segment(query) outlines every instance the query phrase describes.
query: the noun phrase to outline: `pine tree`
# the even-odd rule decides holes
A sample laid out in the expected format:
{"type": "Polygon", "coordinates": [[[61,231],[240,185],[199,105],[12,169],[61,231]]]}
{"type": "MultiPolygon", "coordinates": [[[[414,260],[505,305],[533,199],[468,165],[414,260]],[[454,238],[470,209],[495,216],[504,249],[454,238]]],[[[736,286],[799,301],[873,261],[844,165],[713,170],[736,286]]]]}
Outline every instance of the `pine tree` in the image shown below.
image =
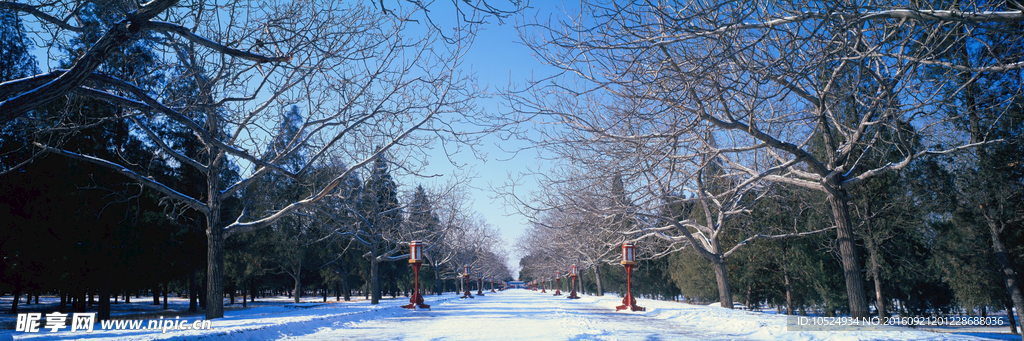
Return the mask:
{"type": "Polygon", "coordinates": [[[360,232],[364,245],[368,250],[367,256],[370,264],[369,276],[371,299],[371,304],[378,304],[382,296],[381,271],[381,263],[390,261],[389,257],[398,251],[398,245],[391,242],[388,237],[396,232],[402,224],[402,213],[399,206],[397,191],[397,186],[390,175],[387,158],[382,154],[374,160],[370,175],[363,187],[363,196],[360,202],[360,214],[363,221],[360,232]]]}
{"type": "Polygon", "coordinates": [[[25,35],[23,23],[17,13],[13,11],[0,9],[0,82],[4,82],[30,76],[38,72],[35,59],[29,52],[33,42],[25,35]]]}

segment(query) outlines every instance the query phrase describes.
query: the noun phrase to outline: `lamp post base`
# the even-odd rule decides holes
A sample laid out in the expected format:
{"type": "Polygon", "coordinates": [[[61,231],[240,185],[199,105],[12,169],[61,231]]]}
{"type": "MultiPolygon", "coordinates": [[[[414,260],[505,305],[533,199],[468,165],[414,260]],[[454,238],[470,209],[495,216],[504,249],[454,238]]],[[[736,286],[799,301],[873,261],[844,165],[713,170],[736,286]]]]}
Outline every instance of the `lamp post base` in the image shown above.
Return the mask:
{"type": "Polygon", "coordinates": [[[402,308],[411,309],[419,308],[424,309],[430,309],[430,305],[424,304],[424,300],[422,296],[418,293],[419,288],[418,281],[418,274],[421,264],[419,261],[411,261],[410,261],[413,265],[415,276],[414,288],[414,292],[410,299],[410,304],[402,306],[402,308]]]}
{"type": "Polygon", "coordinates": [[[581,297],[577,296],[575,281],[577,277],[573,276],[572,281],[572,289],[569,296],[566,297],[569,299],[578,299],[581,297]]]}
{"type": "Polygon", "coordinates": [[[411,309],[415,309],[417,308],[430,310],[430,305],[425,304],[422,296],[415,292],[410,299],[410,304],[401,306],[402,308],[411,309]]]}
{"type": "Polygon", "coordinates": [[[624,267],[625,266],[627,274],[627,294],[622,301],[623,305],[617,306],[616,311],[629,309],[632,311],[643,311],[647,310],[643,307],[636,306],[636,301],[631,292],[631,274],[634,263],[629,263],[623,262],[624,267]]]}
{"type": "Polygon", "coordinates": [[[636,305],[636,300],[631,294],[627,294],[622,301],[623,305],[617,306],[616,311],[622,310],[641,311],[646,311],[646,307],[641,307],[636,305]]]}
{"type": "Polygon", "coordinates": [[[468,275],[466,275],[465,284],[465,288],[464,295],[461,297],[459,298],[473,298],[475,297],[471,295],[469,287],[468,275]]]}

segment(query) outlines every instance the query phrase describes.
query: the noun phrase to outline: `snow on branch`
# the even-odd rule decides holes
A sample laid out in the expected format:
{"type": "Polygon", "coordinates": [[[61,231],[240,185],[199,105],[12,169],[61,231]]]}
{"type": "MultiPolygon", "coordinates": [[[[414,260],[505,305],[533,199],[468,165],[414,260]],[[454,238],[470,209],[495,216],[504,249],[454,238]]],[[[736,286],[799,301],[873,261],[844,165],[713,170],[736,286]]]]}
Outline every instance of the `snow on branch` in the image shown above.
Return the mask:
{"type": "Polygon", "coordinates": [[[0,9],[4,9],[23,12],[34,16],[44,22],[50,23],[67,30],[77,32],[84,32],[84,28],[82,27],[72,25],[67,22],[67,20],[62,20],[48,14],[38,9],[42,6],[34,6],[20,3],[4,1],[0,1],[0,9]]]}
{"type": "Polygon", "coordinates": [[[750,242],[760,239],[778,239],[799,237],[803,237],[820,233],[836,229],[836,226],[831,226],[826,228],[812,231],[792,233],[777,235],[772,235],[758,234],[751,236],[736,244],[721,256],[723,259],[727,258],[742,246],[750,242]]]}
{"type": "Polygon", "coordinates": [[[209,209],[205,204],[189,196],[170,188],[163,184],[149,177],[144,176],[133,171],[123,166],[106,160],[61,149],[52,147],[35,142],[34,145],[48,152],[83,161],[98,165],[112,170],[116,172],[146,185],[160,192],[184,203],[188,206],[203,213],[208,213],[209,209]]]}
{"type": "Polygon", "coordinates": [[[0,124],[4,125],[38,106],[51,102],[66,95],[81,86],[94,72],[103,63],[122,46],[136,40],[139,26],[177,3],[177,0],[152,0],[113,25],[107,31],[85,54],[76,61],[68,71],[43,85],[0,102],[0,124]]]}
{"type": "Polygon", "coordinates": [[[183,26],[167,22],[159,21],[151,21],[145,25],[145,29],[154,31],[169,32],[179,35],[195,43],[211,49],[223,54],[248,60],[259,63],[280,62],[285,62],[290,61],[291,56],[283,56],[271,57],[231,48],[198,35],[183,26]]]}

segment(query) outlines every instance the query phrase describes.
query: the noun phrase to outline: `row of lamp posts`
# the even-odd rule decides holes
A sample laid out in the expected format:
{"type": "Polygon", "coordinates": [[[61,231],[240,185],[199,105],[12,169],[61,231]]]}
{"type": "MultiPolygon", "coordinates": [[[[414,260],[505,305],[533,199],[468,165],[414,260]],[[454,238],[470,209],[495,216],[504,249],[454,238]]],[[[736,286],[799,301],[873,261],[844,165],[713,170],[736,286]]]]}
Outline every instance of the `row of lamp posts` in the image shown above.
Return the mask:
{"type": "MultiPolygon", "coordinates": [[[[414,273],[414,289],[413,294],[410,298],[410,304],[401,306],[404,308],[411,309],[421,308],[422,309],[430,309],[430,305],[424,304],[423,298],[419,293],[419,284],[418,280],[419,270],[422,263],[422,251],[423,243],[419,241],[412,241],[410,244],[410,256],[409,263],[413,265],[414,273]]],[[[469,289],[469,279],[470,275],[469,266],[464,266],[462,275],[464,278],[464,295],[460,298],[474,298],[469,289]]],[[[483,289],[483,276],[480,276],[478,284],[477,296],[484,296],[483,289]]],[[[493,279],[491,282],[491,292],[495,294],[493,279]]]]}
{"type": "MultiPolygon", "coordinates": [[[[647,309],[636,305],[636,300],[631,293],[631,274],[633,267],[637,264],[635,260],[635,248],[633,244],[629,243],[622,243],[622,257],[620,263],[625,267],[627,276],[627,292],[622,302],[623,304],[616,307],[616,311],[628,309],[632,311],[644,311],[647,309]]],[[[579,299],[576,292],[576,280],[578,276],[578,270],[576,265],[572,263],[569,274],[572,280],[571,292],[567,298],[572,299],[579,299]]],[[[538,285],[541,289],[540,293],[546,293],[547,278],[542,277],[539,281],[532,281],[529,287],[536,292],[538,285]]],[[[554,296],[560,296],[560,271],[555,270],[555,277],[556,284],[554,296]]]]}
{"type": "MultiPolygon", "coordinates": [[[[644,307],[637,306],[635,298],[631,295],[631,271],[636,264],[635,259],[635,249],[632,243],[622,243],[622,259],[620,263],[625,267],[627,276],[627,294],[622,300],[623,305],[617,306],[615,310],[645,311],[644,307]]],[[[401,307],[411,309],[418,308],[429,309],[431,305],[426,305],[419,291],[418,275],[422,260],[422,250],[423,242],[413,241],[410,244],[410,257],[409,262],[413,265],[415,282],[413,294],[410,298],[410,304],[401,307]]],[[[570,267],[570,275],[572,279],[572,288],[568,299],[578,299],[576,292],[576,279],[579,271],[574,263],[570,267]]],[[[474,298],[471,294],[469,288],[469,266],[464,266],[463,274],[465,282],[465,291],[462,298],[474,298]]],[[[560,296],[560,271],[555,271],[556,287],[554,296],[560,296]]],[[[478,284],[477,296],[483,296],[483,276],[480,276],[478,284]]],[[[494,293],[493,281],[491,281],[491,292],[494,293]]],[[[532,287],[535,291],[537,284],[533,283],[532,287]]],[[[544,292],[542,280],[542,294],[544,292]]]]}

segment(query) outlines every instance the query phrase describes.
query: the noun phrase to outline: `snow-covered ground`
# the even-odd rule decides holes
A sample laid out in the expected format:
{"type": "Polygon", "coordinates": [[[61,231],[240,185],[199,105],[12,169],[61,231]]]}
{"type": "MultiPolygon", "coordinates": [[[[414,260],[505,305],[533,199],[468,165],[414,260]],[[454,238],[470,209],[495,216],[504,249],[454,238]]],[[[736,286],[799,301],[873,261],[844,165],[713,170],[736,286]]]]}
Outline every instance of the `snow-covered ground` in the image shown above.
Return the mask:
{"type": "MultiPolygon", "coordinates": [[[[263,340],[274,339],[297,340],[504,340],[696,340],[719,339],[784,340],[980,340],[972,335],[928,332],[906,328],[892,328],[882,331],[787,331],[786,316],[641,299],[637,302],[648,309],[643,312],[614,311],[614,307],[621,303],[621,299],[610,294],[603,297],[587,296],[577,300],[520,289],[514,289],[471,299],[460,299],[454,294],[425,296],[426,303],[432,305],[432,310],[406,310],[398,306],[408,303],[407,299],[385,300],[375,307],[367,301],[324,303],[277,304],[242,310],[228,310],[224,318],[212,320],[212,330],[183,330],[162,332],[158,330],[102,330],[98,322],[91,333],[71,333],[66,329],[53,333],[45,329],[37,333],[27,333],[10,330],[0,331],[0,340],[18,339],[37,340],[75,339],[96,340],[147,340],[151,339],[204,340],[263,340]]],[[[986,336],[1001,336],[997,334],[980,334],[986,336]]]]}

